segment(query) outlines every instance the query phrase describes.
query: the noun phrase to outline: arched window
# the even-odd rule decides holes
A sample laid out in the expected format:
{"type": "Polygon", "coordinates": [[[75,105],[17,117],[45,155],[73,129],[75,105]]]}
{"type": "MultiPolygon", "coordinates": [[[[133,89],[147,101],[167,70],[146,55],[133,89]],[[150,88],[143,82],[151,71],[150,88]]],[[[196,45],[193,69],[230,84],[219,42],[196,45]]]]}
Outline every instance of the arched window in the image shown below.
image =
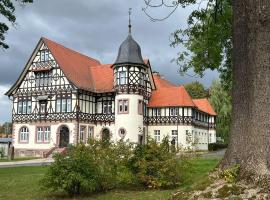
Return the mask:
{"type": "Polygon", "coordinates": [[[29,140],[29,129],[26,127],[22,127],[19,132],[19,142],[28,142],[29,140]]]}

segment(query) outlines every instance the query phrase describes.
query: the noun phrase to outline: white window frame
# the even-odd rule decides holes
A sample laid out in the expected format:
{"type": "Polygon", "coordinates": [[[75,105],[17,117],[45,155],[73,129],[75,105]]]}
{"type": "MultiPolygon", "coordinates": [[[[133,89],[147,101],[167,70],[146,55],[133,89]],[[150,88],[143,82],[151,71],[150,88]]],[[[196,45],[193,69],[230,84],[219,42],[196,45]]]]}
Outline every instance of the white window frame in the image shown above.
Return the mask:
{"type": "Polygon", "coordinates": [[[170,116],[178,116],[179,114],[179,109],[177,108],[170,108],[170,116]]]}
{"type": "Polygon", "coordinates": [[[155,142],[160,142],[161,140],[160,130],[154,130],[154,139],[157,141],[155,142]]]}
{"type": "Polygon", "coordinates": [[[118,113],[121,114],[128,114],[129,112],[129,100],[127,99],[119,99],[118,102],[118,113]]]}
{"type": "Polygon", "coordinates": [[[19,132],[19,143],[28,143],[29,141],[29,129],[26,127],[22,127],[19,132]]]}
{"type": "Polygon", "coordinates": [[[82,125],[80,127],[79,141],[83,143],[85,143],[86,135],[86,126],[82,125]]]}

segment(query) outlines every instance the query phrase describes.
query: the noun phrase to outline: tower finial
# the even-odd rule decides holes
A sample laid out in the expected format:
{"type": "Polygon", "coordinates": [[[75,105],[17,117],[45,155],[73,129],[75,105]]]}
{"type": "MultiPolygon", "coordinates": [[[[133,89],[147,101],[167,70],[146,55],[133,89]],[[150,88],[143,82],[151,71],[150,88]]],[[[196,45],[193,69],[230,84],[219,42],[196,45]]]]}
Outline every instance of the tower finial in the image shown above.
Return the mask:
{"type": "Polygon", "coordinates": [[[131,34],[131,18],[132,8],[129,8],[129,12],[128,10],[129,16],[129,26],[128,24],[129,30],[129,34],[131,34]]]}

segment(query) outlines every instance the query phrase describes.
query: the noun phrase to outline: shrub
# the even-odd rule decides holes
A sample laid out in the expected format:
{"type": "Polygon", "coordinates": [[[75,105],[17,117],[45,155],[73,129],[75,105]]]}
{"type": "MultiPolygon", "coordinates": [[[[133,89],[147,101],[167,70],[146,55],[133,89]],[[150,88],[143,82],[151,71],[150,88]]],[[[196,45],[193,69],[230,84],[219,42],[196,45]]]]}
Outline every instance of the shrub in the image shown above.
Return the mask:
{"type": "Polygon", "coordinates": [[[215,150],[223,149],[228,147],[228,144],[220,143],[209,143],[208,146],[208,150],[211,151],[217,151],[215,150]]]}
{"type": "Polygon", "coordinates": [[[129,166],[132,171],[136,177],[138,182],[143,185],[149,188],[169,188],[176,187],[180,182],[180,168],[178,160],[176,156],[176,151],[170,151],[168,138],[164,138],[161,144],[158,144],[155,140],[149,139],[146,145],[140,145],[135,148],[133,157],[129,160],[129,166]]]}
{"type": "Polygon", "coordinates": [[[45,176],[42,181],[43,186],[48,189],[50,189],[54,191],[63,190],[67,192],[71,195],[76,195],[82,192],[89,192],[96,191],[99,185],[97,181],[98,177],[98,169],[95,164],[93,157],[89,152],[85,145],[78,145],[75,147],[71,149],[73,150],[68,151],[66,155],[56,154],[54,156],[54,162],[49,168],[45,176]]]}
{"type": "Polygon", "coordinates": [[[115,144],[108,141],[103,142],[94,140],[89,140],[88,145],[80,144],[73,146],[69,146],[64,156],[59,154],[54,155],[55,162],[50,167],[42,181],[43,188],[55,191],[64,191],[71,195],[77,195],[81,193],[90,193],[111,190],[109,189],[127,187],[134,185],[142,185],[151,188],[169,188],[176,187],[180,182],[180,174],[186,166],[187,161],[177,156],[177,150],[171,151],[168,138],[165,138],[160,145],[154,140],[149,139],[147,145],[137,145],[135,148],[134,145],[120,141],[115,144]]]}
{"type": "Polygon", "coordinates": [[[88,193],[108,190],[118,186],[123,183],[128,184],[133,183],[133,176],[127,166],[127,161],[130,156],[131,151],[131,147],[124,142],[116,144],[106,142],[106,145],[101,141],[90,140],[89,145],[79,144],[75,146],[71,146],[70,145],[65,155],[58,154],[54,155],[55,162],[50,166],[48,171],[42,181],[42,186],[47,189],[54,191],[65,191],[71,195],[77,195],[81,193],[88,193]]]}

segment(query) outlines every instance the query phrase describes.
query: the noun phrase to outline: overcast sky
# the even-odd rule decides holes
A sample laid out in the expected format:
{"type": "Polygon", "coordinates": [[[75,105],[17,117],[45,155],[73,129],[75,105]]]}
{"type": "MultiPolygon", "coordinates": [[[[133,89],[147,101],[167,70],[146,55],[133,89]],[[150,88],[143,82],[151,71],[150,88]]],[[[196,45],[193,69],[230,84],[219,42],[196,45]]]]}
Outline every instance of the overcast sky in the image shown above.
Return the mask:
{"type": "MultiPolygon", "coordinates": [[[[179,48],[175,49],[169,46],[169,38],[171,33],[176,29],[186,27],[186,19],[189,14],[195,7],[190,6],[184,9],[180,8],[167,20],[160,22],[151,22],[147,16],[142,11],[144,4],[144,0],[100,0],[96,1],[82,0],[49,0],[43,1],[39,0],[35,0],[33,4],[22,7],[18,5],[16,11],[17,23],[17,27],[12,27],[6,36],[6,41],[10,47],[8,50],[0,51],[0,123],[11,120],[11,103],[4,94],[17,79],[24,67],[39,39],[43,36],[89,56],[97,59],[104,63],[113,63],[117,55],[118,48],[122,41],[126,38],[128,29],[128,8],[132,7],[132,34],[135,40],[140,44],[144,58],[149,58],[154,71],[158,71],[173,83],[182,84],[196,80],[200,81],[208,88],[213,80],[218,77],[217,72],[207,71],[204,78],[192,78],[188,76],[182,76],[177,73],[178,67],[171,61],[181,49],[179,48]]],[[[160,9],[150,10],[152,16],[164,17],[170,10],[164,8],[160,9]]],[[[0,17],[0,21],[4,18],[0,17]]]]}

